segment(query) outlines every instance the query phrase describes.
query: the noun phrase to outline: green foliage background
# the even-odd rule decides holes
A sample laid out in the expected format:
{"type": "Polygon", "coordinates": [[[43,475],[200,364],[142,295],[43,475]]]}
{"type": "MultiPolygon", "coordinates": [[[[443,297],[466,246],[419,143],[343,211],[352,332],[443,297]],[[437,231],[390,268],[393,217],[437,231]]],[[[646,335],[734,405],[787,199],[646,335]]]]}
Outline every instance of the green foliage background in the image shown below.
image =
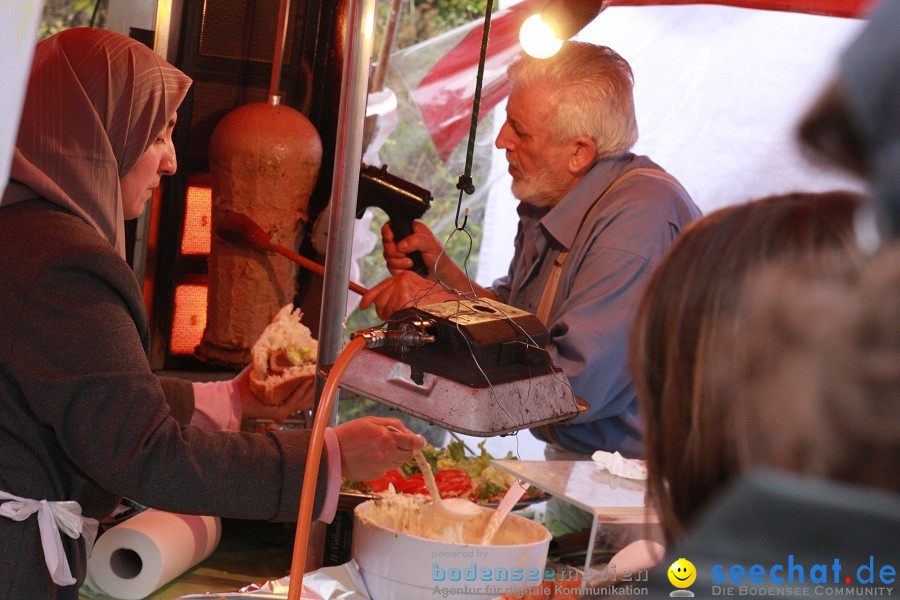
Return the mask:
{"type": "MultiPolygon", "coordinates": [[[[394,49],[399,50],[431,38],[456,27],[483,17],[486,6],[486,0],[402,0],[394,49]]],[[[380,47],[383,31],[393,4],[392,0],[377,0],[377,8],[379,15],[379,30],[376,34],[376,47],[380,47]]]]}
{"type": "Polygon", "coordinates": [[[96,7],[97,11],[94,26],[103,27],[106,21],[107,0],[85,0],[44,0],[43,16],[38,28],[38,42],[60,31],[71,28],[89,26],[96,7]]]}

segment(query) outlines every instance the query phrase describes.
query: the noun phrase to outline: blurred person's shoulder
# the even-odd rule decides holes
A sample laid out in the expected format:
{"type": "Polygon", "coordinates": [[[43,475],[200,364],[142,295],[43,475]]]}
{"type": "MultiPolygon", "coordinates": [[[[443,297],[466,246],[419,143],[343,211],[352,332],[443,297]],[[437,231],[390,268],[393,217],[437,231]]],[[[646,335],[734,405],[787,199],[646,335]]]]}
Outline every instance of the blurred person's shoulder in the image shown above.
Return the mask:
{"type": "Polygon", "coordinates": [[[664,598],[675,590],[667,572],[678,559],[690,561],[696,571],[696,579],[688,588],[698,599],[717,596],[818,598],[828,595],[865,595],[880,586],[880,572],[887,583],[900,564],[900,495],[873,487],[862,486],[808,476],[769,471],[754,471],[741,478],[723,492],[691,526],[685,536],[672,547],[658,566],[650,572],[646,586],[646,598],[664,598]],[[859,594],[850,588],[864,588],[859,594]]]}

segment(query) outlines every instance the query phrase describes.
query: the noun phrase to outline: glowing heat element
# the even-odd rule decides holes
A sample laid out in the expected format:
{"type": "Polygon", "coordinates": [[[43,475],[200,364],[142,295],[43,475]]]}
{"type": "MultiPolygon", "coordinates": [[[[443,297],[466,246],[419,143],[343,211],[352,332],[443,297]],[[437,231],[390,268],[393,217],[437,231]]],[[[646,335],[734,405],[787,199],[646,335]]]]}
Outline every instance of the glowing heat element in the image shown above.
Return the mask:
{"type": "Polygon", "coordinates": [[[188,187],[186,194],[184,225],[181,247],[181,253],[185,255],[209,255],[211,246],[211,210],[212,202],[211,197],[212,193],[210,186],[198,186],[192,185],[188,187]]]}
{"type": "Polygon", "coordinates": [[[556,54],[561,47],[563,42],[557,36],[551,27],[542,21],[539,13],[533,15],[525,20],[520,30],[519,39],[523,50],[532,57],[540,59],[548,58],[556,54]]]}
{"type": "Polygon", "coordinates": [[[175,354],[193,354],[196,346],[200,343],[206,323],[208,291],[206,285],[190,284],[177,285],[175,290],[174,313],[170,341],[170,353],[175,354]]]}

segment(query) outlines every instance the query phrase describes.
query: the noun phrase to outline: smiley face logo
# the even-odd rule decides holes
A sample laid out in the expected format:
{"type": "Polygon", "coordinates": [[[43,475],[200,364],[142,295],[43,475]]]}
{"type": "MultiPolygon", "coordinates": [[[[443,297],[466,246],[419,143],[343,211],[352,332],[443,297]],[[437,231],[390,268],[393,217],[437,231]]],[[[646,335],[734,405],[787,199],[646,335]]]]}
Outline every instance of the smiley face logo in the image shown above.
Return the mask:
{"type": "Polygon", "coordinates": [[[686,588],[692,585],[696,578],[696,570],[693,564],[684,558],[680,558],[671,564],[667,572],[670,583],[677,588],[686,588]]]}

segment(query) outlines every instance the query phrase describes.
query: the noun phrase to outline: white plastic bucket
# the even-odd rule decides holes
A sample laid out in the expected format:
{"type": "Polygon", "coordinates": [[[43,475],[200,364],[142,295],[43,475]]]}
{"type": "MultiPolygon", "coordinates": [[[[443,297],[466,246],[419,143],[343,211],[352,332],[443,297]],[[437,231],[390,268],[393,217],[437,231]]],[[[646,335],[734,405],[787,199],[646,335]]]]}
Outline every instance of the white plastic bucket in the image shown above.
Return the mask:
{"type": "MultiPolygon", "coordinates": [[[[516,515],[509,515],[495,536],[491,545],[476,543],[456,543],[423,537],[398,531],[410,529],[385,516],[374,501],[370,499],[355,508],[351,553],[358,565],[372,600],[410,600],[424,598],[487,599],[538,585],[542,580],[551,534],[543,525],[516,515]]],[[[463,525],[463,541],[479,540],[493,509],[483,509],[482,514],[463,525]]]]}

